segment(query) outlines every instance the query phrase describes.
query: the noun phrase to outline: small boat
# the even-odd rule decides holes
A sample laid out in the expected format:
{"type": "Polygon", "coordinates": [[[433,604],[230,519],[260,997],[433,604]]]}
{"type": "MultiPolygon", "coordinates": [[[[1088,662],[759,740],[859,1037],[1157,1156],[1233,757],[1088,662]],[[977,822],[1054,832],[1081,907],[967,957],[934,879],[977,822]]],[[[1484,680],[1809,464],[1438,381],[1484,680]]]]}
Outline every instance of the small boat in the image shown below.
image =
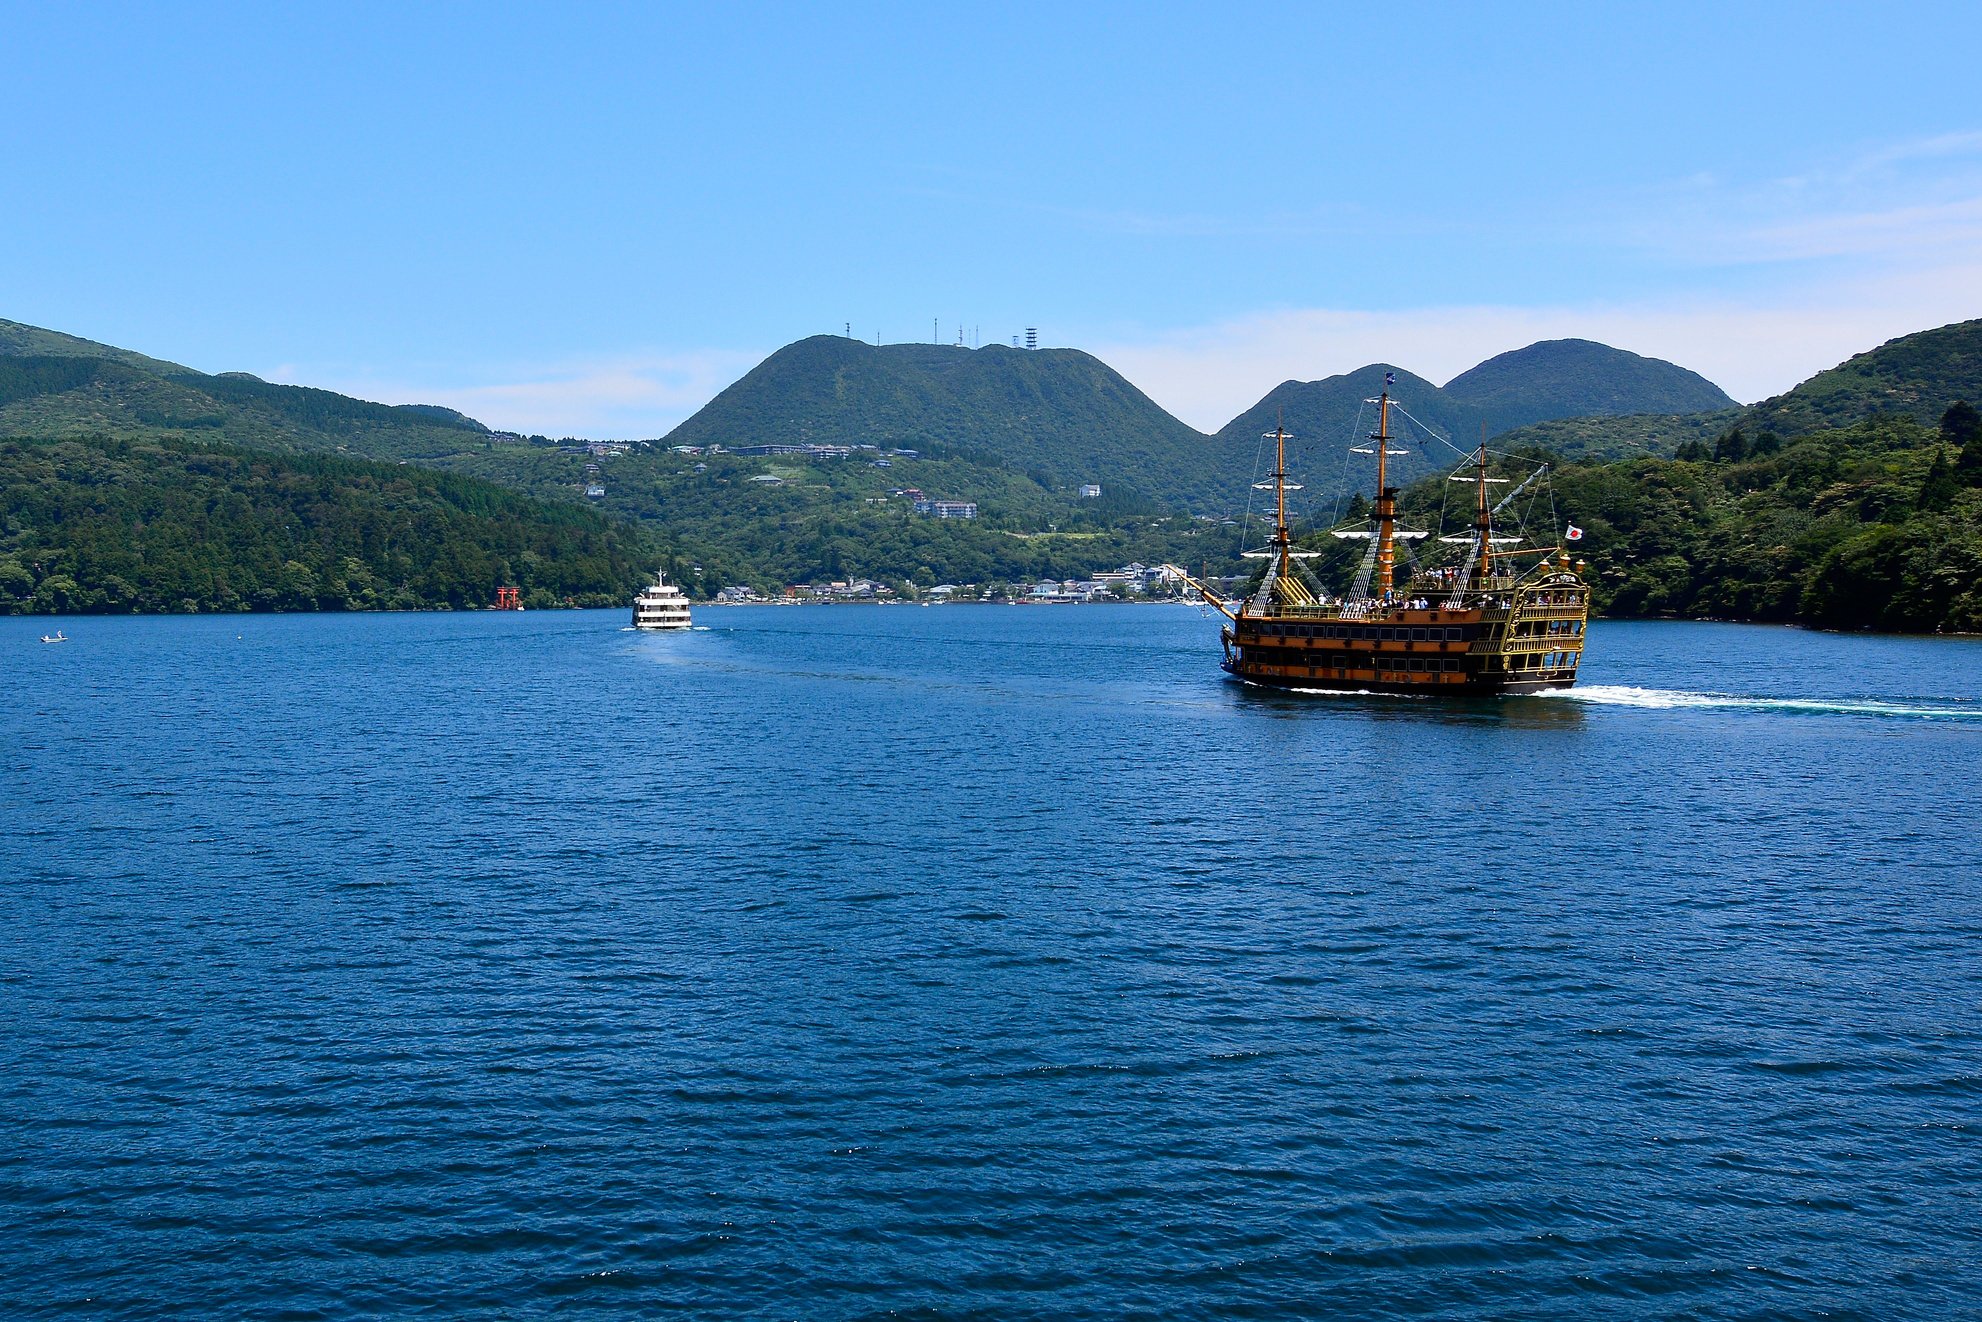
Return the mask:
{"type": "Polygon", "coordinates": [[[632,628],[642,630],[686,630],[692,627],[689,601],[681,588],[666,583],[664,572],[659,572],[654,583],[642,589],[635,599],[633,606],[632,628]]]}
{"type": "Polygon", "coordinates": [[[1493,518],[1549,469],[1542,464],[1495,504],[1488,485],[1513,480],[1489,475],[1489,453],[1484,440],[1452,480],[1474,487],[1473,528],[1438,540],[1464,550],[1454,564],[1420,564],[1407,574],[1399,573],[1395,557],[1429,534],[1398,528],[1398,489],[1389,482],[1390,429],[1389,375],[1376,404],[1378,429],[1358,451],[1376,456],[1376,498],[1363,527],[1330,529],[1332,537],[1367,543],[1354,586],[1333,596],[1302,564],[1319,553],[1295,548],[1287,516],[1287,440],[1284,428],[1269,434],[1276,466],[1261,487],[1274,493],[1274,532],[1268,548],[1242,554],[1268,562],[1255,588],[1234,607],[1211,587],[1176,571],[1230,622],[1221,631],[1224,671],[1242,682],[1271,688],[1455,696],[1524,694],[1573,686],[1586,639],[1589,597],[1585,563],[1574,561],[1562,542],[1580,539],[1580,529],[1525,546],[1526,536],[1504,535],[1493,518]]]}
{"type": "Polygon", "coordinates": [[[56,633],[52,636],[45,634],[40,636],[40,642],[46,644],[61,643],[69,641],[63,631],[58,629],[56,633]]]}

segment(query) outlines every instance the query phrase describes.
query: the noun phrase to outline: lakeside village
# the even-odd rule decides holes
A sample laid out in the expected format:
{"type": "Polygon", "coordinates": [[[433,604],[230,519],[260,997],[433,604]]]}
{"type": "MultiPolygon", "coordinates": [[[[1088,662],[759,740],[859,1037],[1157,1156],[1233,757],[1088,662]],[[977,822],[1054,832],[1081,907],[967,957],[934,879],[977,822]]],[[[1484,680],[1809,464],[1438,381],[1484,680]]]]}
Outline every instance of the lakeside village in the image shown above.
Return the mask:
{"type": "Polygon", "coordinates": [[[941,604],[971,602],[1024,605],[1061,605],[1175,600],[1186,596],[1184,581],[1175,567],[1132,563],[1113,570],[1101,571],[1086,579],[1009,584],[944,584],[904,593],[884,583],[858,578],[849,580],[787,586],[781,596],[767,597],[744,585],[722,588],[709,604],[724,605],[873,604],[941,604]]]}
{"type": "MultiPolygon", "coordinates": [[[[781,595],[768,597],[745,585],[718,589],[709,605],[916,604],[978,603],[1034,605],[1173,601],[1188,596],[1184,580],[1175,567],[1131,563],[1081,579],[1043,580],[1029,583],[941,584],[923,590],[860,578],[787,586],[781,595]]],[[[687,457],[722,454],[743,457],[796,457],[816,461],[849,459],[873,451],[867,462],[878,470],[921,457],[916,449],[885,448],[872,444],[758,444],[735,446],[675,445],[665,449],[687,457]]],[[[584,495],[596,501],[606,495],[599,461],[660,446],[659,441],[591,440],[496,433],[497,438],[552,447],[561,452],[588,457],[584,495]]],[[[976,519],[979,510],[975,502],[932,498],[916,487],[891,488],[886,499],[905,499],[916,514],[939,519],[976,519]]],[[[1100,499],[1101,486],[1091,483],[1078,486],[1079,499],[1100,499]]],[[[784,483],[784,479],[772,474],[759,474],[747,480],[768,485],[784,483]]]]}

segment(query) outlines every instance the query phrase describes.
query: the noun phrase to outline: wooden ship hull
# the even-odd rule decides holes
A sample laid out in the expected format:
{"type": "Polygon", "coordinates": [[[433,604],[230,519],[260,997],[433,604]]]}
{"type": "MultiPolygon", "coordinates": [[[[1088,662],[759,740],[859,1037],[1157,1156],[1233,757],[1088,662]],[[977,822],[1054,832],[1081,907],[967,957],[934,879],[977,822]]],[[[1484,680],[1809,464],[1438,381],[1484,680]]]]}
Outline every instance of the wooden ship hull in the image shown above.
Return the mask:
{"type": "Polygon", "coordinates": [[[1352,618],[1328,610],[1260,616],[1240,613],[1220,633],[1226,651],[1221,667],[1235,678],[1254,684],[1290,689],[1448,696],[1488,696],[1530,693],[1573,686],[1582,651],[1587,601],[1581,582],[1518,588],[1504,606],[1464,609],[1406,607],[1352,618]]]}

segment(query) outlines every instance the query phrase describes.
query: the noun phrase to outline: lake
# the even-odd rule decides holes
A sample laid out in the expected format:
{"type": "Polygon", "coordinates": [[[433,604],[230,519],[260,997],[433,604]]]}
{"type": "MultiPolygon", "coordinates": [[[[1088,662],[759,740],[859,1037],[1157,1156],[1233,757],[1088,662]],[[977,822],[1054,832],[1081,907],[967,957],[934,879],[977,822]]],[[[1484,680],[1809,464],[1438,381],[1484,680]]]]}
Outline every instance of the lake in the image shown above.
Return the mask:
{"type": "Polygon", "coordinates": [[[698,608],[696,633],[634,635],[619,612],[63,619],[71,643],[40,646],[50,620],[0,620],[0,1013],[0,1300],[8,1317],[654,1314],[778,1318],[1973,1316],[1982,1293],[1982,776],[1982,643],[1688,623],[1598,623],[1572,694],[1466,703],[1249,691],[1218,672],[1217,622],[1188,607],[956,608],[698,608]]]}

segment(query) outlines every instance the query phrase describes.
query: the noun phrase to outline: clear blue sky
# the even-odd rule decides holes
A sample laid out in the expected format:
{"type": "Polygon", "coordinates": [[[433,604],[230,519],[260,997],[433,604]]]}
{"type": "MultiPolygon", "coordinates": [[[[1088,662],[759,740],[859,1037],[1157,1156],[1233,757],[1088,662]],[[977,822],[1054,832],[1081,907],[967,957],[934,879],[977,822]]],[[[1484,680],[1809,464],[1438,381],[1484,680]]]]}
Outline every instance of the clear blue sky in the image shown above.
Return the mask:
{"type": "Polygon", "coordinates": [[[1047,342],[1093,348],[1190,421],[1213,427],[1285,376],[1318,377],[1386,357],[1441,380],[1487,354],[1551,334],[1582,334],[1683,361],[1751,399],[1895,333],[1982,313],[1982,6],[1964,5],[1028,6],[391,6],[1,6],[0,314],[217,370],[235,368],[383,397],[457,402],[496,426],[655,435],[779,343],[843,325],[896,341],[977,326],[987,341],[1038,324],[1047,342]]]}

